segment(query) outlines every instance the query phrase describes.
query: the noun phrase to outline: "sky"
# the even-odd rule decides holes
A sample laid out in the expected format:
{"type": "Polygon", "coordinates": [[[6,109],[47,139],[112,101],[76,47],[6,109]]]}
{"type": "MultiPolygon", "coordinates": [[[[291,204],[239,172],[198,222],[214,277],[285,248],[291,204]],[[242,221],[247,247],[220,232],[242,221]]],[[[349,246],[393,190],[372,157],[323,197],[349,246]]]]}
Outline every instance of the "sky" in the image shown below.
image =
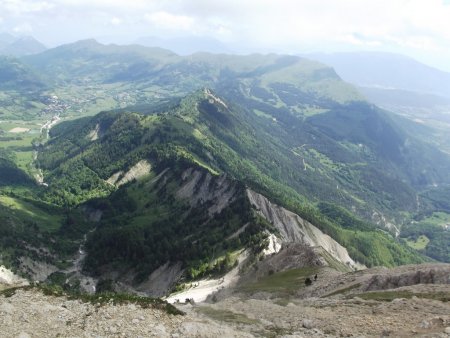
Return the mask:
{"type": "Polygon", "coordinates": [[[166,39],[181,37],[207,37],[220,41],[232,51],[241,53],[258,52],[273,52],[295,54],[326,52],[370,50],[400,53],[446,71],[450,71],[450,0],[158,0],[0,0],[0,32],[8,32],[17,35],[32,35],[49,47],[89,38],[95,38],[101,42],[125,44],[136,42],[139,38],[151,36],[166,39]]]}

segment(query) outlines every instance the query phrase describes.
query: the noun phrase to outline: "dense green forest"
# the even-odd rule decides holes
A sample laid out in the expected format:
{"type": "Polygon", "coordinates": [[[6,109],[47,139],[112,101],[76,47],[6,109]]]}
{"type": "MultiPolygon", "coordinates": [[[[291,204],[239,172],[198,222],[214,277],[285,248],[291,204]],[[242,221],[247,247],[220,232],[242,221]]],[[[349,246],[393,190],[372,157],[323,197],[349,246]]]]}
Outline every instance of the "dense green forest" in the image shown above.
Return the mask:
{"type": "Polygon", "coordinates": [[[62,269],[67,267],[68,262],[78,248],[85,233],[90,230],[92,226],[79,210],[70,210],[21,196],[13,192],[8,193],[2,192],[0,196],[0,263],[18,269],[23,273],[28,274],[27,268],[23,268],[22,261],[25,257],[57,266],[62,269]]]}
{"type": "MultiPolygon", "coordinates": [[[[125,270],[132,268],[139,272],[135,279],[142,280],[158,267],[168,262],[181,262],[190,269],[188,278],[202,277],[206,273],[220,272],[220,265],[211,264],[215,259],[243,248],[251,248],[257,254],[264,247],[265,229],[270,229],[270,225],[255,215],[250,206],[245,194],[244,187],[235,183],[235,191],[232,202],[221,211],[211,215],[208,210],[217,200],[204,201],[201,205],[191,207],[187,201],[176,197],[176,188],[180,186],[179,177],[180,173],[175,170],[171,170],[155,183],[151,178],[119,189],[108,198],[91,201],[90,206],[101,209],[104,213],[102,221],[87,243],[89,253],[85,267],[88,272],[99,273],[101,267],[112,264],[115,270],[125,270]],[[246,223],[245,230],[233,237],[246,223]]],[[[202,180],[207,179],[205,169],[197,169],[203,171],[202,180]]],[[[197,185],[203,184],[201,179],[197,185]]]]}
{"type": "Polygon", "coordinates": [[[425,248],[420,250],[424,254],[436,260],[444,262],[450,262],[450,249],[448,244],[450,243],[450,230],[439,225],[423,222],[419,222],[421,223],[412,224],[405,227],[402,230],[401,236],[410,240],[416,241],[421,236],[425,236],[429,241],[425,248]]]}

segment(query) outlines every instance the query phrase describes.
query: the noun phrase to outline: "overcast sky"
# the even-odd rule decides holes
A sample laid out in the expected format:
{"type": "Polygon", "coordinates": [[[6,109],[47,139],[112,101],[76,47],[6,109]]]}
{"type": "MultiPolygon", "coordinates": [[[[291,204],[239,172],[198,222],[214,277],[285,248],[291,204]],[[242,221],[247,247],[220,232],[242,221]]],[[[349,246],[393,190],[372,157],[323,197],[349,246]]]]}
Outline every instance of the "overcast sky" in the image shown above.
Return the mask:
{"type": "Polygon", "coordinates": [[[60,44],[88,38],[96,38],[103,42],[131,43],[141,37],[152,36],[167,38],[186,36],[211,37],[226,44],[235,51],[276,51],[286,53],[302,53],[324,51],[378,50],[402,53],[439,68],[450,71],[450,0],[158,0],[0,0],[0,31],[33,36],[50,47],[60,44]]]}

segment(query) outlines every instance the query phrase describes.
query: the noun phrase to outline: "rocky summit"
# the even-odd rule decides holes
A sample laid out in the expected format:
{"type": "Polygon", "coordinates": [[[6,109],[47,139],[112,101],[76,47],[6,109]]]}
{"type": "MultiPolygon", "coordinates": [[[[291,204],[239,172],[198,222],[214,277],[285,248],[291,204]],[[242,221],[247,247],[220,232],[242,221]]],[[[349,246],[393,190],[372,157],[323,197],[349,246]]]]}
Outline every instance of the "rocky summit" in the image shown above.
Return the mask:
{"type": "Polygon", "coordinates": [[[174,304],[179,311],[169,311],[167,307],[144,305],[134,300],[119,302],[112,295],[94,298],[89,301],[82,297],[78,298],[62,294],[50,294],[48,290],[37,286],[12,288],[13,285],[2,284],[4,289],[0,297],[0,324],[2,337],[256,337],[450,337],[450,264],[424,264],[398,267],[394,269],[378,268],[346,273],[340,273],[328,267],[312,270],[287,270],[283,272],[273,272],[252,281],[244,279],[231,287],[222,289],[212,295],[204,302],[196,303],[189,299],[180,300],[174,304]],[[304,285],[310,273],[311,285],[304,285]]]}

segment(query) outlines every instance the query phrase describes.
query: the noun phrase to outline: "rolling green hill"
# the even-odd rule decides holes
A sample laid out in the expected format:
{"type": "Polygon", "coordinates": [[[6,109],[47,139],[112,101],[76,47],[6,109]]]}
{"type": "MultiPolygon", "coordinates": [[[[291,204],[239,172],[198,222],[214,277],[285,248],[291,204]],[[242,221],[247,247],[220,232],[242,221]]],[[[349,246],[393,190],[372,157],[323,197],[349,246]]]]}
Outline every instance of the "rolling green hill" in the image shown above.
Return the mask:
{"type": "Polygon", "coordinates": [[[24,64],[19,60],[12,57],[0,56],[0,90],[4,91],[9,90],[18,90],[22,93],[26,93],[27,91],[31,91],[41,89],[44,87],[44,84],[38,73],[34,71],[29,67],[24,64]]]}
{"type": "Polygon", "coordinates": [[[39,71],[35,71],[20,60],[16,58],[0,55],[0,120],[12,119],[17,120],[29,120],[37,117],[40,112],[41,100],[41,96],[48,87],[43,76],[39,71]]]}
{"type": "Polygon", "coordinates": [[[18,168],[16,164],[11,159],[5,158],[0,157],[0,174],[1,172],[0,181],[0,186],[21,185],[32,185],[33,181],[27,174],[18,168]]]}
{"type": "Polygon", "coordinates": [[[39,54],[22,57],[24,62],[46,74],[54,83],[74,82],[90,84],[92,81],[97,82],[110,82],[127,80],[132,81],[138,80],[140,76],[149,76],[160,68],[165,64],[177,59],[177,55],[169,51],[158,48],[150,48],[139,46],[129,46],[103,45],[93,40],[84,40],[75,43],[61,46],[45,51],[39,54]]]}
{"type": "Polygon", "coordinates": [[[11,267],[25,275],[30,275],[33,271],[39,273],[32,265],[50,264],[62,269],[66,268],[69,264],[68,262],[73,256],[82,241],[84,234],[90,229],[91,225],[78,210],[69,210],[53,205],[42,202],[31,197],[24,197],[22,192],[0,191],[0,263],[11,267]],[[36,264],[29,264],[30,260],[36,264]]]}

